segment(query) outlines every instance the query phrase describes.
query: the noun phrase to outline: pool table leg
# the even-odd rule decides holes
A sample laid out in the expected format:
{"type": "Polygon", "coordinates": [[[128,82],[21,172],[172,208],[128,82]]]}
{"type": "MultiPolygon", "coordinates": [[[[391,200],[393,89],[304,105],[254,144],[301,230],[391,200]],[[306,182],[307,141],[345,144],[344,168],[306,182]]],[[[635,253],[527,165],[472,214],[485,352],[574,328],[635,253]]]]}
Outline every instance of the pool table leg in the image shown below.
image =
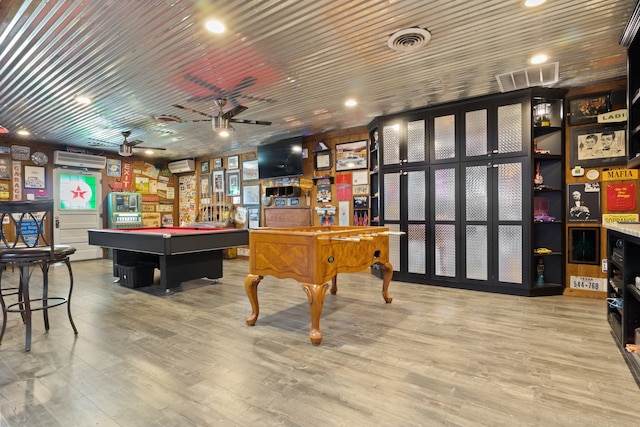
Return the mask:
{"type": "Polygon", "coordinates": [[[388,294],[388,289],[393,273],[393,269],[392,265],[388,262],[379,263],[380,268],[383,275],[382,295],[386,303],[391,303],[393,298],[388,294]]]}
{"type": "Polygon", "coordinates": [[[324,283],[319,285],[313,284],[303,283],[302,287],[307,295],[310,307],[311,321],[310,340],[313,345],[319,345],[322,340],[322,334],[319,327],[320,317],[322,311],[325,294],[329,287],[328,283],[324,283]]]}
{"type": "Polygon", "coordinates": [[[259,313],[259,306],[257,294],[257,289],[258,285],[263,278],[263,276],[249,274],[245,279],[244,283],[245,291],[249,299],[252,309],[252,314],[246,318],[246,324],[252,327],[256,323],[259,313]]]}

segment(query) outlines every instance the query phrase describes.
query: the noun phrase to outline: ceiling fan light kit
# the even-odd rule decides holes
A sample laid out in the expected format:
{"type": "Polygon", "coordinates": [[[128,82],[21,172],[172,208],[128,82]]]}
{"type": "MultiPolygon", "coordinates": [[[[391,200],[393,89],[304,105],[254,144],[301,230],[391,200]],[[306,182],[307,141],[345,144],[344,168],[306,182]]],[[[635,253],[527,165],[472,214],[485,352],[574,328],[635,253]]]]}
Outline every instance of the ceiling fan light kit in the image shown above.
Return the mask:
{"type": "Polygon", "coordinates": [[[143,141],[138,140],[129,142],[127,139],[131,134],[131,131],[122,131],[121,133],[124,138],[123,142],[119,145],[118,150],[118,155],[125,157],[129,157],[133,155],[133,149],[135,148],[139,149],[154,150],[165,150],[165,148],[155,147],[147,147],[139,146],[143,141]]]}
{"type": "Polygon", "coordinates": [[[266,125],[271,125],[271,122],[265,121],[246,119],[234,119],[233,117],[243,112],[249,108],[239,104],[227,112],[223,112],[223,107],[227,105],[227,98],[219,98],[213,101],[218,108],[218,114],[214,116],[207,114],[189,107],[178,104],[173,104],[174,107],[209,118],[209,120],[187,120],[193,122],[212,121],[212,130],[219,135],[223,137],[228,137],[231,131],[236,130],[229,124],[232,123],[266,125]]]}

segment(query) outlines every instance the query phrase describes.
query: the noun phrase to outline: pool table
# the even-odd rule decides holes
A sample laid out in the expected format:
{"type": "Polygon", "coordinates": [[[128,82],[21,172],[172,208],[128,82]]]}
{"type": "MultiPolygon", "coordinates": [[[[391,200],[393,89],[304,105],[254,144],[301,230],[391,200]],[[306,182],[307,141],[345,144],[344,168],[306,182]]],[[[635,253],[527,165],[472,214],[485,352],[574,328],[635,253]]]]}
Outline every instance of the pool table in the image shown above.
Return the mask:
{"type": "Polygon", "coordinates": [[[375,266],[381,270],[383,279],[382,286],[382,295],[385,303],[391,303],[392,299],[387,292],[394,271],[389,259],[389,227],[320,226],[322,227],[268,228],[251,230],[249,236],[250,258],[250,273],[245,279],[244,287],[252,308],[252,313],[246,320],[247,325],[252,326],[256,323],[259,312],[257,288],[264,276],[269,275],[282,279],[289,278],[300,282],[310,304],[311,325],[310,338],[312,345],[320,345],[322,338],[319,323],[326,291],[330,288],[327,281],[331,281],[331,294],[337,294],[337,273],[356,272],[375,266]]]}
{"type": "Polygon", "coordinates": [[[166,293],[178,287],[182,282],[205,277],[215,279],[222,277],[222,269],[223,249],[248,244],[248,231],[243,229],[210,228],[206,227],[162,227],[158,228],[108,229],[88,229],[89,244],[113,249],[114,276],[116,271],[115,264],[130,265],[139,262],[153,262],[160,271],[160,292],[166,293]]]}

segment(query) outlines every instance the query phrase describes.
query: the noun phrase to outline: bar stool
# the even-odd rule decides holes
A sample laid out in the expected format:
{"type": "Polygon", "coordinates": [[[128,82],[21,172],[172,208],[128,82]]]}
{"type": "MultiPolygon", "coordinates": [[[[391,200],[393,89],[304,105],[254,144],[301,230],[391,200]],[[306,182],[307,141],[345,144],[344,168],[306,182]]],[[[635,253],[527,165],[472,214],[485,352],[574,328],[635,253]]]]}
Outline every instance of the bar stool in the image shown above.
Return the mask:
{"type": "Polygon", "coordinates": [[[75,252],[75,248],[65,245],[55,245],[53,237],[53,200],[0,202],[0,303],[2,310],[3,321],[0,333],[0,345],[5,332],[7,321],[7,313],[19,311],[26,326],[25,351],[30,352],[31,345],[32,311],[43,311],[45,330],[49,331],[48,309],[66,304],[68,317],[74,333],[78,333],[72,317],[70,304],[73,287],[73,276],[69,257],[75,252]],[[48,274],[50,266],[57,262],[64,262],[68,270],[70,281],[68,295],[63,297],[48,295],[48,274]],[[41,269],[43,278],[42,297],[33,298],[30,294],[30,281],[32,272],[37,266],[41,269]],[[4,286],[2,280],[3,272],[9,267],[19,269],[19,282],[17,286],[4,286]],[[17,296],[17,302],[9,303],[4,299],[10,296],[17,296]]]}

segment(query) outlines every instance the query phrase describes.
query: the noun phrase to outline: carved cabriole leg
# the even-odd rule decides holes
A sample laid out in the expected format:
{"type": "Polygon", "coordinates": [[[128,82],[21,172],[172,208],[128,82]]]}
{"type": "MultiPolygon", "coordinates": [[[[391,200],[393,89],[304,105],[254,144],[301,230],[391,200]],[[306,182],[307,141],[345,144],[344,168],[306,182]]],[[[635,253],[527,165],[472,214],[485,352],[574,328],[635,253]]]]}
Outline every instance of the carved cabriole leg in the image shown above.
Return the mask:
{"type": "Polygon", "coordinates": [[[328,283],[324,283],[319,285],[303,283],[301,288],[306,292],[310,306],[311,322],[310,339],[313,345],[319,345],[322,340],[322,334],[319,327],[320,317],[322,311],[325,294],[329,287],[328,283]]]}
{"type": "Polygon", "coordinates": [[[335,295],[337,292],[337,275],[332,278],[332,283],[330,291],[332,295],[335,295]]]}
{"type": "Polygon", "coordinates": [[[383,274],[383,278],[382,295],[386,303],[391,303],[393,298],[388,294],[388,289],[393,273],[393,269],[392,265],[388,262],[384,263],[379,263],[381,270],[383,274]]]}
{"type": "Polygon", "coordinates": [[[263,278],[263,276],[249,274],[245,279],[244,285],[246,293],[250,302],[252,309],[252,314],[246,318],[246,324],[252,327],[256,323],[259,313],[259,306],[257,294],[257,289],[258,285],[263,278]]]}

